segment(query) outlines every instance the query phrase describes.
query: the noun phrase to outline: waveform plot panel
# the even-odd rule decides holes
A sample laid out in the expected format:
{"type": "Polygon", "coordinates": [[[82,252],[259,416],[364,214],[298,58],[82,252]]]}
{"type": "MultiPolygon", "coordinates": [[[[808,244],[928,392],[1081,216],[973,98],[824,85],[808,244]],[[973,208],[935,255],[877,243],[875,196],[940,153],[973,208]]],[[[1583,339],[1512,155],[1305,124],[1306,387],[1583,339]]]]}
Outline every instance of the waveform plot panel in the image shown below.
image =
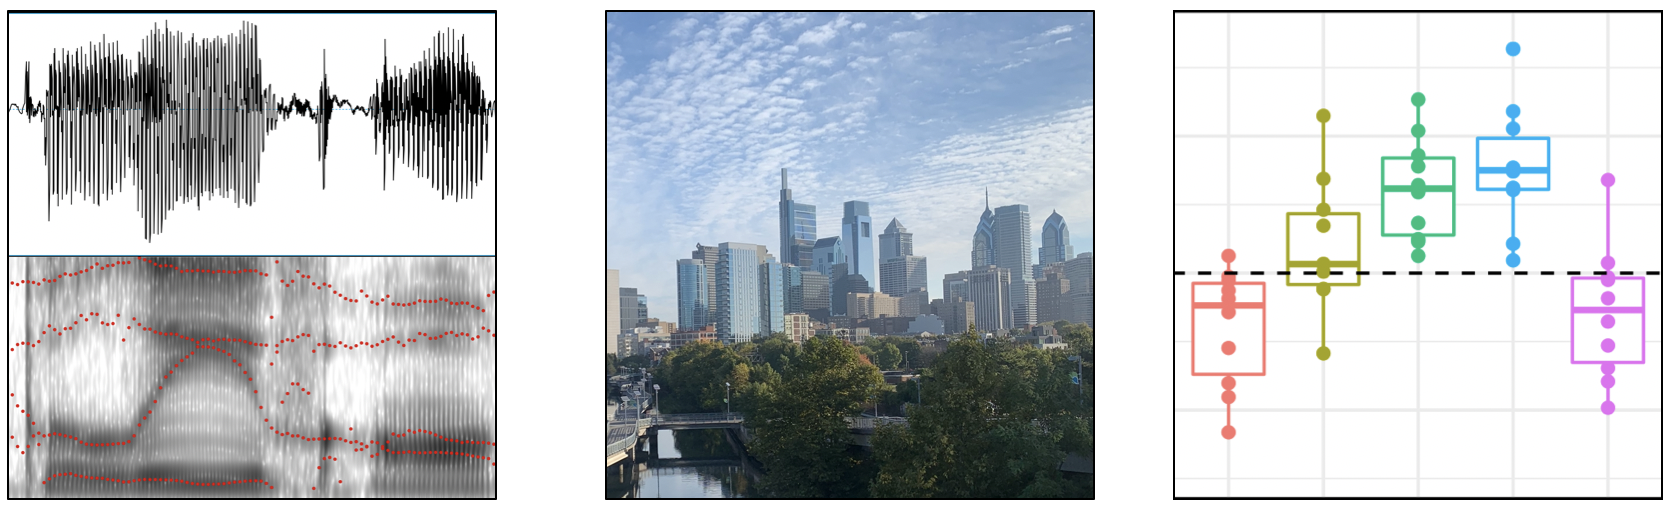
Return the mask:
{"type": "Polygon", "coordinates": [[[497,471],[495,258],[111,257],[8,258],[8,496],[16,498],[161,498],[166,497],[293,498],[495,497],[497,471]]]}
{"type": "Polygon", "coordinates": [[[492,255],[496,182],[496,28],[494,12],[479,14],[10,14],[8,108],[8,240],[11,255],[162,254],[258,254],[271,251],[277,239],[297,254],[389,254],[492,255]]]}

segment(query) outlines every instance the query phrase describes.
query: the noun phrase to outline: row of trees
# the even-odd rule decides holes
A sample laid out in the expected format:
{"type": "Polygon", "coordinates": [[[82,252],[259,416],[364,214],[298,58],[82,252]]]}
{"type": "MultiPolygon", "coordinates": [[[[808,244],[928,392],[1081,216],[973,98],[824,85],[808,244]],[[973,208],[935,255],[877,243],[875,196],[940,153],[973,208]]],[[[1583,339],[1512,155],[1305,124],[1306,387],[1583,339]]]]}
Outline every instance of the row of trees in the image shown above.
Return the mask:
{"type": "Polygon", "coordinates": [[[907,338],[880,337],[857,346],[832,337],[817,337],[797,345],[779,334],[732,346],[706,342],[688,345],[667,355],[654,373],[654,382],[662,385],[661,411],[668,413],[742,411],[754,435],[749,450],[767,467],[763,490],[781,497],[1093,497],[1092,477],[1066,478],[1057,468],[1068,452],[1093,456],[1093,332],[1084,325],[1057,324],[1069,349],[1045,351],[1017,343],[981,343],[972,329],[956,337],[942,355],[923,363],[919,343],[907,338]],[[853,446],[846,417],[857,415],[864,403],[879,401],[891,406],[915,401],[918,391],[924,404],[907,408],[909,425],[885,427],[875,432],[872,457],[853,446]],[[896,387],[885,384],[879,369],[920,368],[924,385],[909,381],[896,387]],[[1084,366],[1082,385],[1071,383],[1079,366],[1084,366]]]}

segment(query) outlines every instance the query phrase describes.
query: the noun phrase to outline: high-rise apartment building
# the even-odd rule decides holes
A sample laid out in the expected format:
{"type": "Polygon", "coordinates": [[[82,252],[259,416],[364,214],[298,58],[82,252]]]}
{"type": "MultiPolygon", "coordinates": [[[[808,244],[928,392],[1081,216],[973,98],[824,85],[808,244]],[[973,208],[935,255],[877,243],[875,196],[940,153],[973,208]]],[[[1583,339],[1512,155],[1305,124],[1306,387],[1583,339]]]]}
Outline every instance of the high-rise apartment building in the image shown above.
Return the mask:
{"type": "Polygon", "coordinates": [[[796,203],[792,201],[792,194],[787,185],[787,169],[781,168],[782,187],[780,193],[779,215],[780,225],[780,252],[783,262],[806,269],[811,269],[813,265],[813,251],[817,233],[816,210],[814,205],[796,203]]]}
{"type": "Polygon", "coordinates": [[[1014,289],[1011,278],[1012,269],[991,265],[979,269],[971,270],[969,275],[970,289],[974,305],[974,317],[972,321],[980,331],[1008,330],[1015,327],[1013,313],[1010,308],[1010,297],[1014,289]]]}
{"type": "Polygon", "coordinates": [[[956,300],[936,299],[931,302],[932,313],[944,322],[945,332],[954,334],[965,332],[975,317],[975,307],[973,302],[956,300]]]}
{"type": "Polygon", "coordinates": [[[871,218],[869,214],[869,203],[862,201],[848,201],[843,204],[844,214],[842,221],[841,240],[845,247],[845,256],[850,262],[851,273],[861,275],[866,278],[869,284],[879,284],[874,249],[874,237],[871,231],[871,218]]]}
{"type": "Polygon", "coordinates": [[[760,294],[762,299],[760,305],[761,313],[760,326],[757,333],[763,335],[785,331],[784,324],[788,291],[785,281],[786,275],[783,270],[792,265],[778,262],[773,256],[769,256],[765,262],[760,265],[760,294]]]}
{"type": "Polygon", "coordinates": [[[1010,270],[1011,286],[1009,312],[1013,315],[1013,327],[1025,327],[1036,323],[1036,308],[1031,245],[1032,229],[1028,205],[1006,205],[996,208],[994,220],[996,265],[1010,270]]]}
{"type": "Polygon", "coordinates": [[[762,264],[767,261],[767,250],[761,245],[731,242],[718,244],[718,260],[716,268],[717,298],[716,314],[713,319],[718,333],[718,340],[727,343],[747,342],[763,328],[764,303],[762,264]]]}
{"type": "Polygon", "coordinates": [[[706,278],[706,293],[707,319],[714,323],[717,318],[717,285],[716,281],[717,275],[716,265],[719,259],[719,251],[717,246],[706,246],[702,244],[696,244],[695,249],[691,254],[692,259],[704,262],[706,278]]]}
{"type": "Polygon", "coordinates": [[[708,289],[709,284],[707,268],[701,259],[679,259],[677,263],[678,285],[678,329],[684,331],[696,330],[710,324],[708,303],[710,295],[708,289]]]}
{"type": "Polygon", "coordinates": [[[830,284],[828,278],[822,273],[812,270],[801,270],[802,312],[810,314],[812,318],[824,321],[828,318],[830,301],[830,284]]]}

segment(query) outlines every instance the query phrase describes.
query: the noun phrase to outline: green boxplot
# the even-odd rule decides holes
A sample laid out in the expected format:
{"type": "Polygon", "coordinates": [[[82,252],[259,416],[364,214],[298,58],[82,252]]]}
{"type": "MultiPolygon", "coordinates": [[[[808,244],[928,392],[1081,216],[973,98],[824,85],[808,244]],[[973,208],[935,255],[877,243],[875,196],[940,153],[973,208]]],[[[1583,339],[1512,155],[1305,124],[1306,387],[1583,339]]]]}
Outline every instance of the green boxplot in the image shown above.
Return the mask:
{"type": "MultiPolygon", "coordinates": [[[[1380,180],[1381,187],[1380,196],[1381,201],[1380,224],[1382,237],[1409,237],[1413,248],[1411,256],[1413,262],[1422,263],[1427,255],[1423,248],[1428,237],[1454,237],[1456,233],[1456,158],[1452,156],[1428,156],[1421,146],[1421,140],[1426,130],[1420,119],[1420,111],[1425,102],[1425,96],[1418,91],[1410,99],[1416,110],[1416,122],[1411,129],[1412,136],[1416,139],[1416,146],[1409,156],[1381,156],[1380,180]],[[1395,210],[1421,211],[1444,197],[1449,204],[1449,231],[1424,231],[1431,221],[1435,227],[1448,226],[1436,220],[1430,220],[1422,214],[1413,214],[1409,221],[1410,231],[1389,231],[1387,223],[1388,199],[1396,193],[1408,193],[1410,200],[1397,199],[1405,204],[1395,206],[1395,210]],[[1428,161],[1450,161],[1449,184],[1430,184],[1420,175],[1428,169],[1428,161]],[[1410,163],[1410,171],[1417,175],[1408,183],[1388,183],[1387,164],[1391,161],[1404,161],[1410,163]]],[[[1435,205],[1434,210],[1444,211],[1435,205]]]]}

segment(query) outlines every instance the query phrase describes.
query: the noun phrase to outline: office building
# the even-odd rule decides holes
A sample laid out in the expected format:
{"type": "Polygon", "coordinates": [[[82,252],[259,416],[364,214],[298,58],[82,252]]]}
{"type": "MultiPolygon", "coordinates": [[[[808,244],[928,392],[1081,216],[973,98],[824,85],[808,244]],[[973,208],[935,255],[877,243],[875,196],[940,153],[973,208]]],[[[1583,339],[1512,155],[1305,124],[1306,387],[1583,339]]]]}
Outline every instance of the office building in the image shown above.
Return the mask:
{"type": "Polygon", "coordinates": [[[607,326],[606,343],[607,353],[618,354],[617,336],[621,333],[621,324],[619,278],[619,270],[607,269],[607,298],[606,302],[607,310],[607,326]]]}
{"type": "Polygon", "coordinates": [[[968,282],[968,271],[959,271],[954,273],[946,274],[943,280],[943,294],[942,298],[948,301],[970,301],[968,282]]]}
{"type": "Polygon", "coordinates": [[[681,259],[677,261],[678,283],[678,329],[686,331],[709,325],[709,302],[707,269],[703,261],[696,259],[681,259]]]}
{"type": "Polygon", "coordinates": [[[850,273],[860,275],[866,278],[869,284],[879,284],[875,260],[874,245],[874,237],[871,231],[871,218],[869,214],[869,203],[862,201],[848,201],[843,204],[844,214],[842,221],[841,241],[845,247],[845,256],[850,262],[850,273]]]}
{"type": "Polygon", "coordinates": [[[841,236],[830,237],[818,239],[814,245],[813,256],[814,270],[820,273],[831,282],[832,276],[833,265],[847,262],[844,245],[841,236]]]}
{"type": "Polygon", "coordinates": [[[847,293],[847,317],[852,318],[898,317],[898,309],[899,299],[883,293],[847,293]]]}
{"type": "Polygon", "coordinates": [[[1069,231],[1063,218],[1056,211],[1052,211],[1051,215],[1046,219],[1041,231],[1041,244],[1037,266],[1033,271],[1040,271],[1033,276],[1039,275],[1043,266],[1068,260],[1074,256],[1069,231]]]}
{"type": "Polygon", "coordinates": [[[985,194],[985,209],[976,228],[972,243],[971,260],[971,269],[979,269],[985,266],[996,264],[995,255],[994,214],[988,203],[988,187],[985,194]]]}
{"type": "Polygon", "coordinates": [[[802,312],[809,314],[813,319],[825,321],[828,316],[830,301],[830,283],[825,274],[812,270],[801,270],[802,312]]]}
{"type": "Polygon", "coordinates": [[[641,301],[642,295],[638,294],[637,288],[619,287],[619,299],[620,333],[630,333],[643,318],[643,305],[641,301]]]}
{"type": "Polygon", "coordinates": [[[847,295],[854,293],[870,293],[874,292],[868,280],[861,275],[848,272],[848,263],[840,263],[833,266],[832,271],[833,278],[830,287],[830,318],[848,316],[847,309],[847,295]]]}
{"type": "Polygon", "coordinates": [[[1040,265],[1042,274],[1036,281],[1038,324],[1046,324],[1059,320],[1070,320],[1067,314],[1063,313],[1063,306],[1069,298],[1067,294],[1070,290],[1070,283],[1065,274],[1065,261],[1040,265]]]}
{"type": "Polygon", "coordinates": [[[1093,252],[1085,252],[1064,263],[1066,277],[1068,282],[1067,292],[1063,296],[1061,315],[1070,322],[1083,323],[1094,329],[1094,300],[1095,292],[1093,252]]]}
{"type": "Polygon", "coordinates": [[[891,295],[900,297],[917,288],[925,289],[927,279],[926,258],[922,256],[908,255],[902,255],[883,260],[880,269],[880,291],[891,295]]]}
{"type": "Polygon", "coordinates": [[[787,169],[782,167],[781,172],[782,187],[780,193],[779,215],[780,225],[780,252],[783,262],[805,269],[813,269],[813,249],[817,231],[816,210],[814,205],[796,203],[792,201],[792,194],[787,185],[787,169]]]}
{"type": "Polygon", "coordinates": [[[894,257],[912,255],[913,249],[912,234],[908,232],[907,228],[894,217],[879,238],[880,246],[880,262],[883,263],[894,257]]]}
{"type": "Polygon", "coordinates": [[[973,302],[967,301],[953,301],[942,299],[937,299],[930,302],[933,313],[943,321],[947,333],[960,333],[966,331],[975,318],[975,307],[973,302]]]}
{"type": "Polygon", "coordinates": [[[925,287],[916,287],[900,298],[899,309],[899,315],[904,316],[915,316],[921,314],[931,314],[929,307],[929,294],[925,287]]]}
{"type": "Polygon", "coordinates": [[[991,265],[979,269],[971,270],[969,275],[970,291],[973,297],[974,311],[973,322],[980,331],[987,332],[1014,329],[1014,317],[1010,307],[1011,294],[1014,288],[1011,279],[1012,269],[991,265]]]}
{"type": "Polygon", "coordinates": [[[717,300],[716,314],[713,319],[718,333],[718,340],[727,343],[747,342],[766,326],[762,318],[764,314],[763,274],[762,265],[767,259],[767,250],[761,245],[741,243],[720,243],[718,247],[718,261],[716,266],[717,300]]]}
{"type": "Polygon", "coordinates": [[[1033,262],[1031,247],[1032,231],[1029,209],[1027,205],[1009,205],[996,208],[994,219],[996,265],[1010,270],[1010,298],[1009,311],[1013,317],[1013,327],[1025,327],[1036,323],[1036,314],[1034,278],[1032,274],[1033,262]]]}

